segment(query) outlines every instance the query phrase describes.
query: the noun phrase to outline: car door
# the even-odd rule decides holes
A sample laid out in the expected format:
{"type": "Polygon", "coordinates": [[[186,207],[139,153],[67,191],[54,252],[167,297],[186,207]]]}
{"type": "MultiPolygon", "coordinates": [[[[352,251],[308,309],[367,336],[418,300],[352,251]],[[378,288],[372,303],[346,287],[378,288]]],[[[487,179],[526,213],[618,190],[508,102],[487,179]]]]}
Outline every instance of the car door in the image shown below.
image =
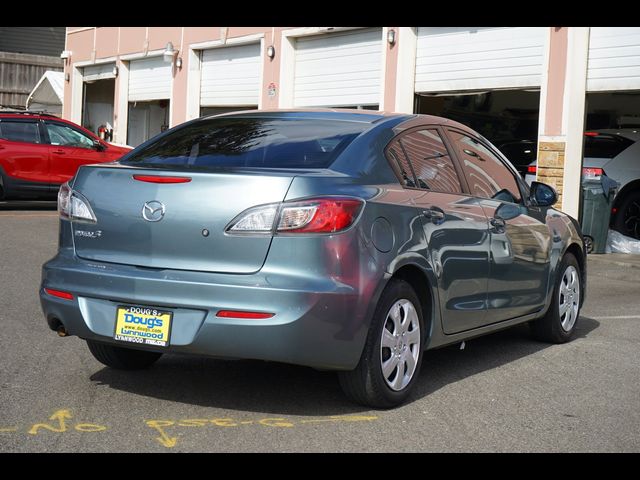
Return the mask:
{"type": "Polygon", "coordinates": [[[400,135],[389,147],[389,156],[395,158],[399,177],[403,178],[413,192],[412,200],[422,213],[422,224],[427,243],[426,255],[430,260],[438,279],[439,301],[443,330],[447,333],[454,333],[480,326],[485,322],[489,268],[489,238],[487,217],[476,199],[464,193],[459,175],[437,127],[418,127],[400,135]]]}
{"type": "Polygon", "coordinates": [[[535,207],[528,208],[522,198],[522,191],[516,178],[517,173],[508,168],[488,143],[470,134],[454,129],[446,129],[463,171],[471,194],[477,198],[489,220],[490,244],[490,270],[488,288],[488,321],[493,323],[525,315],[539,310],[544,306],[549,274],[552,238],[549,229],[535,207]]]}
{"type": "Polygon", "coordinates": [[[0,122],[0,164],[11,182],[16,187],[22,190],[37,190],[46,189],[48,183],[50,183],[48,147],[45,143],[38,125],[39,121],[35,119],[21,118],[2,118],[0,122]]]}
{"type": "Polygon", "coordinates": [[[93,138],[80,130],[64,123],[50,120],[45,120],[44,124],[50,146],[49,146],[51,178],[53,183],[60,184],[66,182],[74,176],[79,166],[92,163],[97,163],[105,161],[105,153],[96,149],[93,138]]]}

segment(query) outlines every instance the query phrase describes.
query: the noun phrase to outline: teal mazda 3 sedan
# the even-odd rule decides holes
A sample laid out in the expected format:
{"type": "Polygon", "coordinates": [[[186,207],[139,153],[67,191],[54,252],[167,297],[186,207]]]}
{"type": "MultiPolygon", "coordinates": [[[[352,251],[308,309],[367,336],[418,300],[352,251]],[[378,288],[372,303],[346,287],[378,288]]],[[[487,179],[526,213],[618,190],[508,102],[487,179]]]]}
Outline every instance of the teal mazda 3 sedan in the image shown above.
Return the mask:
{"type": "Polygon", "coordinates": [[[84,339],[95,358],[109,367],[126,370],[149,367],[166,352],[283,362],[337,371],[341,386],[352,401],[378,408],[390,408],[407,400],[417,380],[424,351],[527,322],[539,340],[561,343],[571,339],[585,295],[586,269],[584,242],[577,221],[552,207],[558,201],[554,189],[541,183],[525,184],[508,160],[486,139],[459,123],[439,117],[342,110],[248,111],[205,117],[179,125],[139,146],[115,163],[84,166],[59,191],[60,234],[58,254],[43,266],[40,299],[48,325],[62,336],[76,335],[84,339]]]}

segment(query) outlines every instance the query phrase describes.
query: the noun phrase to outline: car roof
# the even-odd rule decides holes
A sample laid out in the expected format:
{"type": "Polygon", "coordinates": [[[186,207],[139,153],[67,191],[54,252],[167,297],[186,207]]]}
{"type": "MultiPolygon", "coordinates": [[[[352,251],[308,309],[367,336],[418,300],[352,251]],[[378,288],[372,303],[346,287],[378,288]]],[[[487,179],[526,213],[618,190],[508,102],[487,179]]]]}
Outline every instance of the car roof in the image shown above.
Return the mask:
{"type": "Polygon", "coordinates": [[[386,120],[394,120],[394,124],[399,126],[401,130],[423,125],[438,125],[456,127],[464,131],[480,136],[482,136],[469,127],[454,120],[443,117],[421,114],[412,114],[382,111],[348,109],[328,108],[307,108],[305,109],[269,109],[237,111],[203,117],[197,120],[208,118],[222,117],[269,118],[282,118],[319,119],[341,121],[348,121],[373,124],[379,124],[386,120]]]}
{"type": "Polygon", "coordinates": [[[620,136],[628,139],[634,141],[640,140],[640,128],[628,128],[624,129],[604,129],[588,130],[591,132],[601,133],[620,136]]]}
{"type": "Polygon", "coordinates": [[[350,109],[328,108],[308,108],[306,109],[271,109],[247,110],[210,115],[202,118],[225,117],[270,118],[286,118],[338,120],[366,123],[374,123],[383,119],[409,115],[405,114],[381,111],[350,109]]]}
{"type": "Polygon", "coordinates": [[[65,121],[67,121],[55,115],[44,112],[24,111],[4,111],[0,110],[0,118],[23,118],[46,119],[55,119],[65,121]]]}

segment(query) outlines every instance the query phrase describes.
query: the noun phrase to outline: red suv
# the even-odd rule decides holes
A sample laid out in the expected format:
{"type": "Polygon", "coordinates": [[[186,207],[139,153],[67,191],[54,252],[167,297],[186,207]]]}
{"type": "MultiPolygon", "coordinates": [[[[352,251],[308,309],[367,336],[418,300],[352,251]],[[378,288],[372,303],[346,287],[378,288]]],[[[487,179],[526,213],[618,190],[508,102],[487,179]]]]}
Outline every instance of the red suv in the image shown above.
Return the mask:
{"type": "Polygon", "coordinates": [[[74,176],[79,166],[94,163],[113,162],[132,149],[130,147],[118,146],[105,142],[86,129],[71,122],[50,115],[27,112],[0,112],[0,198],[33,197],[55,197],[60,185],[74,176]]]}

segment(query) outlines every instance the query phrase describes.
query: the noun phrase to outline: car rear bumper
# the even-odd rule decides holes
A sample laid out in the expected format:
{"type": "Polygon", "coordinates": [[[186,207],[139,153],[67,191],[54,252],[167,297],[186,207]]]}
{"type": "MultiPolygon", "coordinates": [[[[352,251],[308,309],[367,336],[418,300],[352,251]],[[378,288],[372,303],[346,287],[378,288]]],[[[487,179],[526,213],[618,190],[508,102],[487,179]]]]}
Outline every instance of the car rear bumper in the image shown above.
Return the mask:
{"type": "Polygon", "coordinates": [[[269,360],[329,369],[353,369],[358,363],[366,337],[368,324],[367,312],[373,293],[370,288],[361,289],[327,277],[314,277],[271,271],[266,267],[253,275],[214,274],[203,272],[152,269],[82,260],[75,256],[72,249],[66,248],[43,266],[40,298],[44,314],[51,327],[61,322],[69,334],[126,347],[134,344],[113,341],[117,305],[140,305],[170,309],[174,314],[169,347],[134,347],[177,353],[186,353],[219,357],[269,360]],[[274,317],[258,320],[215,317],[220,309],[272,312],[274,317]],[[45,293],[44,287],[73,293],[73,300],[65,300],[45,293]]]}

